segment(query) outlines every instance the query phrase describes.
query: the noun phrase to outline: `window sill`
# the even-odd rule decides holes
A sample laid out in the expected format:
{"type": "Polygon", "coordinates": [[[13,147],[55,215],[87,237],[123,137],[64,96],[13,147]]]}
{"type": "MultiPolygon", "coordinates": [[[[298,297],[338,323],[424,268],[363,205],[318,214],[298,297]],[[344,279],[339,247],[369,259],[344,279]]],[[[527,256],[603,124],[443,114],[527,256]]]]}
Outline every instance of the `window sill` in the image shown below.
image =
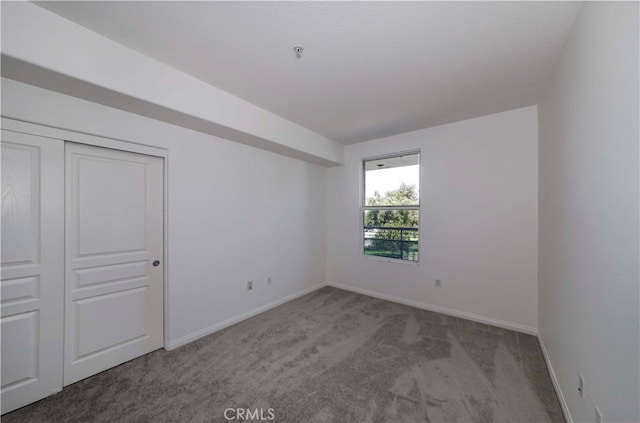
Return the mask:
{"type": "Polygon", "coordinates": [[[408,265],[415,266],[419,266],[420,262],[405,260],[390,258],[378,256],[369,255],[361,254],[361,258],[377,261],[393,263],[408,265]]]}

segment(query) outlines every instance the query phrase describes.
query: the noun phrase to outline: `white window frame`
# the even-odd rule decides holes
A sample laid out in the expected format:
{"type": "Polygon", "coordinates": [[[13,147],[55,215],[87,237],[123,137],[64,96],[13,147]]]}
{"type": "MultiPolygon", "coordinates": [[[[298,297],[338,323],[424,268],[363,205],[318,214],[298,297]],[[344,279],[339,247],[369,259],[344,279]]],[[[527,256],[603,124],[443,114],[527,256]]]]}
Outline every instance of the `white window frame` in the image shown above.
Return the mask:
{"type": "Polygon", "coordinates": [[[422,228],[421,217],[422,189],[423,185],[422,180],[422,157],[420,149],[410,150],[369,157],[360,158],[360,192],[359,196],[360,200],[359,235],[360,257],[366,259],[394,263],[406,264],[416,266],[420,265],[422,258],[422,228]],[[418,210],[418,261],[400,259],[371,255],[364,254],[364,212],[367,210],[380,210],[378,209],[391,210],[418,210]],[[418,190],[419,202],[418,206],[366,206],[366,191],[365,162],[402,156],[410,155],[418,153],[419,185],[418,190]]]}

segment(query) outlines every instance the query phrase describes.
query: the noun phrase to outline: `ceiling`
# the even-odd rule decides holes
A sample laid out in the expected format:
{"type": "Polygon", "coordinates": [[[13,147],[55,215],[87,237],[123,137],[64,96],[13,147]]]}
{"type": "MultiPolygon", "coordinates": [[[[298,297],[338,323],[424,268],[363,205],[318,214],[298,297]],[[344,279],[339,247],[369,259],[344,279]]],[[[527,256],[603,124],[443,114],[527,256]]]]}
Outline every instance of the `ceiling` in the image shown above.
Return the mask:
{"type": "Polygon", "coordinates": [[[106,37],[174,67],[271,112],[344,144],[355,143],[534,104],[560,53],[580,5],[576,2],[170,2],[56,1],[37,4],[106,37]],[[292,48],[298,44],[305,47],[299,59],[292,48]]]}

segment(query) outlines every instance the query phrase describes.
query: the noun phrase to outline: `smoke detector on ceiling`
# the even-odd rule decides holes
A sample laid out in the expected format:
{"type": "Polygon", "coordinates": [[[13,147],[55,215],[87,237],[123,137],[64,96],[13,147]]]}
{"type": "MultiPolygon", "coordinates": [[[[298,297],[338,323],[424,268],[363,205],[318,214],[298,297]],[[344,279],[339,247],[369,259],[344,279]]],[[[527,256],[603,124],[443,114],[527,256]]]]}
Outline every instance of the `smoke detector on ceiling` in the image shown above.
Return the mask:
{"type": "Polygon", "coordinates": [[[304,49],[304,47],[300,45],[297,45],[293,47],[293,50],[297,57],[300,58],[302,53],[304,49]]]}

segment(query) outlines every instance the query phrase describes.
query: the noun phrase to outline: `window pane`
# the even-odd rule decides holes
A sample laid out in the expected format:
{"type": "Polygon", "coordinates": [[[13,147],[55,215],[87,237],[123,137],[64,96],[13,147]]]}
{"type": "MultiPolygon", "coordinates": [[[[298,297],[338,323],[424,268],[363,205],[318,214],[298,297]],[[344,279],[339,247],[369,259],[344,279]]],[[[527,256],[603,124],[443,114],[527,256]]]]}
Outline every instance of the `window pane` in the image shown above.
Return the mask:
{"type": "Polygon", "coordinates": [[[364,254],[399,259],[414,261],[419,261],[418,250],[419,241],[418,220],[418,210],[381,210],[364,210],[364,254]]]}
{"type": "Polygon", "coordinates": [[[419,153],[409,155],[366,161],[364,163],[365,193],[365,206],[398,206],[419,205],[419,153]]]}

